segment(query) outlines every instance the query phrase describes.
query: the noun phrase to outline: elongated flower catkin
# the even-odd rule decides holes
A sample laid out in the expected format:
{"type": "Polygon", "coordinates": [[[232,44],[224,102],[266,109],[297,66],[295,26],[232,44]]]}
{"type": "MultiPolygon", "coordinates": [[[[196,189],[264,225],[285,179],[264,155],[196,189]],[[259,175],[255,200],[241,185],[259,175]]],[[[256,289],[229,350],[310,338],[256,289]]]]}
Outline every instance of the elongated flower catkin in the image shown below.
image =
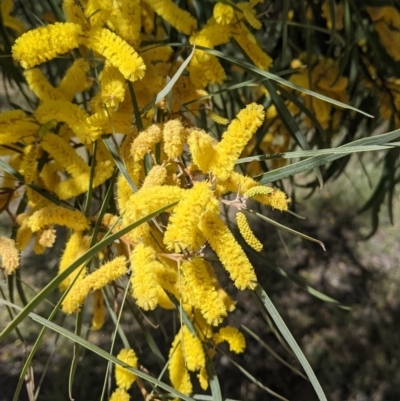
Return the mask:
{"type": "Polygon", "coordinates": [[[138,306],[145,310],[152,310],[157,306],[158,298],[158,285],[156,270],[159,263],[156,259],[156,257],[154,249],[141,243],[139,243],[135,248],[131,254],[132,275],[130,279],[132,288],[132,295],[136,300],[138,306]]]}
{"type": "Polygon", "coordinates": [[[265,114],[264,111],[263,106],[253,103],[248,105],[245,109],[241,110],[236,117],[230,124],[227,130],[223,135],[222,139],[217,145],[213,159],[212,159],[210,168],[217,177],[222,180],[227,179],[228,177],[233,171],[235,163],[245,146],[263,122],[265,114]]]}
{"type": "Polygon", "coordinates": [[[211,119],[218,124],[223,125],[227,125],[229,124],[229,120],[213,112],[209,112],[209,114],[208,114],[211,119]]]}
{"type": "Polygon", "coordinates": [[[201,313],[209,325],[218,325],[227,314],[226,308],[215,287],[214,288],[213,278],[209,273],[207,267],[207,262],[200,258],[196,257],[190,261],[184,261],[181,266],[181,269],[188,288],[190,289],[194,301],[194,305],[201,311],[201,313]]]}
{"type": "MultiPolygon", "coordinates": [[[[69,238],[66,243],[65,249],[60,259],[59,270],[58,269],[59,274],[69,267],[75,260],[81,256],[88,250],[89,246],[89,236],[83,236],[82,231],[74,231],[69,238]]],[[[75,279],[76,275],[80,274],[79,280],[84,278],[86,274],[86,270],[82,270],[83,265],[81,265],[76,269],[60,283],[59,288],[61,292],[65,291],[68,287],[75,279]]]]}
{"type": "Polygon", "coordinates": [[[29,242],[33,234],[33,233],[28,224],[27,213],[22,213],[24,214],[17,216],[17,223],[20,224],[17,231],[16,238],[16,245],[17,249],[21,251],[25,249],[29,242]],[[19,218],[20,216],[24,218],[21,219],[19,218]]]}
{"type": "Polygon", "coordinates": [[[89,48],[105,57],[112,65],[119,69],[119,70],[125,78],[131,81],[135,81],[142,78],[144,75],[146,67],[142,59],[138,54],[128,43],[111,31],[105,28],[101,28],[97,29],[94,29],[90,32],[86,43],[89,48]]]}
{"type": "Polygon", "coordinates": [[[270,195],[274,190],[273,188],[264,186],[255,186],[245,191],[244,196],[247,197],[254,197],[258,195],[270,195]]]}
{"type": "Polygon", "coordinates": [[[243,335],[237,328],[229,326],[221,328],[218,333],[214,335],[213,339],[216,345],[224,341],[228,342],[230,350],[236,353],[240,353],[244,352],[246,345],[245,339],[243,335]]]}
{"type": "Polygon", "coordinates": [[[158,15],[159,15],[173,27],[187,35],[190,35],[193,31],[197,29],[197,20],[186,11],[178,7],[173,1],[169,0],[146,0],[158,15]]]}
{"type": "Polygon", "coordinates": [[[53,101],[55,100],[48,100],[39,105],[35,112],[35,117],[40,123],[44,124],[51,120],[54,120],[67,123],[74,133],[82,143],[88,142],[88,138],[93,134],[98,134],[101,128],[97,127],[89,126],[86,121],[89,116],[87,112],[77,105],[67,101],[61,100],[53,101]]]}
{"type": "Polygon", "coordinates": [[[131,223],[167,205],[180,199],[185,190],[181,188],[173,186],[156,186],[142,189],[130,197],[126,204],[126,212],[124,218],[124,222],[131,223]]]}
{"type": "Polygon", "coordinates": [[[239,45],[258,68],[266,70],[269,70],[273,62],[270,56],[263,51],[257,43],[256,39],[252,33],[242,24],[240,24],[240,28],[234,35],[235,39],[239,45]]]}
{"type": "Polygon", "coordinates": [[[65,23],[57,23],[43,27],[39,27],[30,31],[25,33],[16,40],[12,50],[13,58],[20,63],[23,68],[31,68],[44,62],[52,59],[59,55],[63,54],[79,46],[82,29],[80,25],[70,22],[65,23]]]}
{"type": "Polygon", "coordinates": [[[184,394],[189,394],[192,392],[193,388],[188,370],[185,363],[184,354],[182,344],[182,328],[177,334],[172,342],[171,347],[169,353],[169,359],[170,357],[168,368],[170,379],[173,387],[184,394]]]}
{"type": "Polygon", "coordinates": [[[105,312],[104,299],[103,295],[102,290],[96,290],[93,294],[93,312],[91,329],[96,331],[101,329],[103,327],[105,320],[105,312]]]}
{"type": "Polygon", "coordinates": [[[208,172],[210,164],[214,156],[215,150],[216,145],[217,147],[217,141],[204,131],[199,129],[192,129],[189,134],[187,142],[189,146],[191,153],[193,161],[203,172],[208,172]]]}
{"type": "Polygon", "coordinates": [[[199,338],[189,331],[189,329],[184,325],[181,331],[183,334],[183,339],[182,346],[184,350],[184,353],[186,365],[189,371],[198,371],[205,367],[205,356],[202,344],[199,338]]]}
{"type": "Polygon", "coordinates": [[[55,87],[54,88],[43,74],[39,68],[35,68],[24,71],[24,75],[27,83],[29,87],[36,96],[41,100],[55,100],[62,97],[55,87]]]}
{"type": "Polygon", "coordinates": [[[250,197],[259,202],[265,205],[271,206],[272,208],[284,211],[288,210],[288,206],[291,200],[286,195],[284,192],[277,188],[273,188],[265,186],[260,186],[256,184],[244,192],[244,197],[250,197]]]}
{"type": "Polygon", "coordinates": [[[0,235],[0,249],[1,267],[4,267],[8,275],[13,274],[19,267],[19,260],[20,256],[14,240],[5,237],[0,235]]]}
{"type": "Polygon", "coordinates": [[[131,146],[131,153],[135,160],[142,159],[146,153],[150,151],[154,145],[162,140],[162,132],[160,126],[155,124],[152,124],[140,133],[134,140],[131,146]]]}
{"type": "Polygon", "coordinates": [[[76,2],[75,0],[63,0],[62,5],[63,10],[66,17],[67,21],[83,26],[86,24],[86,19],[82,9],[76,2]]]}
{"type": "MultiPolygon", "coordinates": [[[[124,368],[119,365],[115,365],[115,374],[116,382],[117,386],[126,390],[129,390],[136,378],[136,375],[125,368],[124,368]]],[[[137,368],[138,360],[136,355],[133,349],[122,348],[117,357],[117,358],[126,364],[134,368],[137,368]]]]}
{"type": "Polygon", "coordinates": [[[132,168],[132,173],[134,177],[134,181],[138,181],[141,169],[142,169],[142,160],[145,155],[152,150],[154,145],[162,141],[162,131],[159,125],[155,124],[152,124],[144,130],[140,132],[138,136],[134,140],[131,146],[132,168]]]}
{"type": "Polygon", "coordinates": [[[58,135],[49,132],[42,138],[41,143],[41,147],[53,157],[55,161],[61,165],[72,177],[76,177],[84,173],[89,173],[89,168],[87,164],[76,152],[73,147],[71,147],[69,143],[58,135]]]}
{"type": "Polygon", "coordinates": [[[169,121],[165,124],[163,129],[164,149],[165,152],[170,159],[173,159],[181,156],[186,139],[188,133],[179,119],[175,119],[169,121]]]}
{"type": "Polygon", "coordinates": [[[81,92],[90,88],[93,82],[87,76],[90,66],[88,62],[81,58],[80,59],[76,59],[73,63],[68,69],[56,90],[63,95],[65,99],[71,101],[74,97],[76,93],[81,92]]]}
{"type": "Polygon", "coordinates": [[[66,313],[70,314],[76,312],[85,300],[90,292],[100,289],[111,282],[124,275],[127,271],[126,260],[124,256],[119,256],[103,265],[98,269],[83,279],[76,282],[75,283],[65,298],[62,304],[62,310],[66,313]]]}
{"type": "Polygon", "coordinates": [[[246,243],[254,249],[259,252],[262,250],[263,246],[261,242],[257,239],[250,227],[245,214],[242,212],[238,212],[236,215],[236,219],[239,230],[246,243]]]}
{"type": "Polygon", "coordinates": [[[144,6],[140,0],[118,0],[118,6],[113,9],[108,19],[108,24],[116,33],[119,36],[136,49],[140,42],[141,20],[141,8],[144,6]]]}
{"type": "Polygon", "coordinates": [[[254,29],[260,29],[262,26],[261,22],[255,17],[255,12],[251,6],[251,4],[246,2],[242,2],[244,3],[240,3],[236,6],[241,9],[246,20],[254,29]]]}
{"type": "Polygon", "coordinates": [[[206,212],[203,216],[199,224],[200,229],[209,242],[211,247],[217,255],[224,267],[228,272],[235,285],[238,289],[243,290],[247,288],[254,289],[257,283],[257,279],[253,268],[249,260],[229,229],[217,214],[210,212],[206,212]]]}
{"type": "Polygon", "coordinates": [[[85,217],[83,213],[77,210],[70,210],[62,207],[56,206],[48,206],[50,207],[45,207],[35,212],[29,217],[29,221],[28,223],[33,232],[39,231],[42,228],[48,225],[59,225],[67,227],[77,231],[82,231],[88,228],[89,226],[87,218],[85,217]]]}
{"type": "Polygon", "coordinates": [[[212,210],[215,214],[219,212],[219,203],[214,197],[212,192],[207,182],[196,182],[192,188],[185,191],[182,198],[171,217],[164,236],[164,242],[169,250],[176,252],[181,252],[184,250],[191,252],[197,252],[206,240],[198,228],[197,225],[203,213],[208,210],[212,210]]]}
{"type": "Polygon", "coordinates": [[[33,118],[29,117],[21,110],[7,111],[9,112],[0,113],[0,145],[11,144],[16,142],[23,138],[33,136],[38,131],[40,127],[37,123],[33,118]]]}
{"type": "Polygon", "coordinates": [[[101,89],[101,97],[104,103],[109,107],[115,107],[124,100],[125,90],[125,79],[119,70],[108,62],[106,62],[104,68],[100,77],[101,89]]]}
{"type": "Polygon", "coordinates": [[[160,186],[164,184],[167,178],[167,169],[163,166],[153,166],[153,167],[148,174],[145,179],[140,189],[147,188],[156,186],[160,186]]]}

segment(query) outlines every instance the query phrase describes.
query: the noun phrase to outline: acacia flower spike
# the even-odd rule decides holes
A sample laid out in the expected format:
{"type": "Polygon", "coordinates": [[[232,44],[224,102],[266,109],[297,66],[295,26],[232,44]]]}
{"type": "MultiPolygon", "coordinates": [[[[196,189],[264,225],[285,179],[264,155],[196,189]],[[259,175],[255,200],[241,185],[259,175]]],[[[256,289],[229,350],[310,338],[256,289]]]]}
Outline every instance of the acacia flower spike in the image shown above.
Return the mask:
{"type": "Polygon", "coordinates": [[[31,68],[50,60],[58,56],[66,53],[79,46],[83,34],[81,25],[69,22],[64,23],[56,23],[51,25],[40,27],[25,33],[16,40],[12,50],[13,58],[20,63],[23,68],[31,68]]]}

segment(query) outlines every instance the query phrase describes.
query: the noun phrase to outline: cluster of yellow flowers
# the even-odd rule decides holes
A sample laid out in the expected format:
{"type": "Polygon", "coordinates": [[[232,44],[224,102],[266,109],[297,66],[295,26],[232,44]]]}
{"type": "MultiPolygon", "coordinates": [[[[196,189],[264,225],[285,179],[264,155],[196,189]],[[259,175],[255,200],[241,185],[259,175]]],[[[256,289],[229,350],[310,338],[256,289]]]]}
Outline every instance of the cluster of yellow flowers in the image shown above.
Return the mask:
{"type": "MultiPolygon", "coordinates": [[[[259,252],[263,244],[254,236],[244,212],[248,198],[281,211],[287,211],[289,200],[280,189],[260,186],[256,181],[235,171],[235,164],[247,144],[264,123],[266,112],[262,106],[251,102],[230,122],[215,114],[215,120],[228,126],[220,142],[182,117],[172,118],[181,111],[183,104],[207,94],[204,89],[209,83],[221,83],[225,78],[225,73],[217,58],[199,49],[195,51],[188,67],[189,75],[181,75],[172,89],[171,102],[167,107],[165,99],[141,117],[140,123],[134,120],[134,103],[143,110],[167,84],[167,77],[176,72],[184,60],[171,60],[172,47],[140,47],[142,40],[162,39],[162,34],[154,24],[155,13],[176,29],[189,36],[190,44],[212,48],[233,38],[257,66],[267,69],[272,61],[261,49],[245,24],[257,29],[261,26],[254,14],[254,7],[259,1],[253,0],[232,6],[220,3],[215,4],[213,16],[201,30],[192,16],[169,0],[87,1],[83,7],[73,0],[64,0],[63,7],[67,21],[44,26],[27,32],[17,39],[12,49],[13,57],[23,67],[27,84],[40,102],[32,113],[19,110],[0,113],[0,155],[9,158],[8,164],[24,177],[27,206],[25,211],[14,216],[8,207],[21,185],[16,186],[12,171],[5,172],[1,206],[10,213],[17,227],[15,240],[0,236],[0,254],[8,275],[19,267],[19,256],[34,236],[34,252],[41,253],[53,246],[56,236],[55,226],[68,227],[69,235],[59,265],[60,274],[89,249],[92,233],[98,217],[70,206],[73,199],[83,199],[91,189],[96,191],[109,182],[117,167],[113,157],[102,140],[105,135],[114,134],[113,139],[119,142],[119,155],[126,169],[118,175],[115,192],[117,208],[102,216],[99,241],[109,232],[115,232],[173,203],[163,216],[147,221],[123,236],[107,249],[95,256],[102,265],[96,269],[81,265],[60,284],[60,291],[67,291],[61,309],[68,314],[78,312],[92,292],[94,300],[92,329],[99,330],[106,320],[103,287],[129,274],[131,294],[140,308],[147,311],[157,308],[174,309],[171,295],[179,300],[185,313],[192,321],[195,332],[183,324],[171,345],[169,369],[171,383],[179,391],[190,395],[192,386],[189,372],[197,372],[201,388],[208,388],[207,358],[212,357],[218,344],[226,340],[233,352],[244,352],[245,337],[234,327],[218,327],[236,304],[220,285],[213,266],[204,255],[204,247],[209,244],[239,290],[254,289],[258,282],[253,266],[231,231],[220,216],[221,202],[238,208],[237,223],[244,240],[259,252]],[[55,87],[51,84],[38,66],[66,54],[75,58],[55,87]],[[57,205],[43,195],[47,192],[61,202],[57,205]],[[238,194],[235,200],[227,200],[225,194],[238,194]]],[[[135,376],[124,368],[116,367],[117,390],[112,394],[111,400],[126,400],[135,376]]],[[[133,350],[124,348],[117,357],[130,366],[137,367],[138,360],[133,350]]]]}

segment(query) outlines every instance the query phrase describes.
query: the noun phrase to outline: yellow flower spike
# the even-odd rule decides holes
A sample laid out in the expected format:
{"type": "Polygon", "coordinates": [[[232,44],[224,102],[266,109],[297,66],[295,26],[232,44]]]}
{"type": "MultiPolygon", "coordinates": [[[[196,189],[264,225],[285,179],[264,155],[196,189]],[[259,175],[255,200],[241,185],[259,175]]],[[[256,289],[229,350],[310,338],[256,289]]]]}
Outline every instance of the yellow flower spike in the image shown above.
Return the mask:
{"type": "MultiPolygon", "coordinates": [[[[211,17],[207,22],[207,23],[200,31],[196,32],[190,37],[189,42],[191,44],[211,48],[227,43],[231,39],[232,31],[231,27],[221,25],[216,23],[216,21],[211,17]]],[[[211,56],[204,51],[199,51],[194,54],[199,56],[201,60],[206,60],[211,56]]]]}
{"type": "Polygon", "coordinates": [[[146,1],[142,1],[141,6],[141,21],[143,28],[144,32],[148,35],[152,34],[154,30],[155,19],[154,16],[155,15],[154,11],[146,1]]]}
{"type": "Polygon", "coordinates": [[[109,401],[129,401],[130,399],[130,395],[122,388],[117,388],[111,395],[109,399],[109,401]]]}
{"type": "Polygon", "coordinates": [[[54,228],[53,227],[49,227],[49,228],[39,230],[39,231],[36,236],[37,240],[38,240],[39,244],[45,248],[49,248],[53,246],[55,242],[56,238],[56,232],[54,228]]]}
{"type": "Polygon", "coordinates": [[[246,243],[254,249],[259,252],[263,249],[263,245],[256,237],[250,227],[245,214],[242,212],[238,212],[236,215],[236,219],[239,230],[246,243]]]}
{"type": "Polygon", "coordinates": [[[215,344],[219,344],[224,341],[228,342],[230,350],[236,353],[243,353],[246,347],[246,343],[244,335],[236,328],[231,326],[227,326],[221,328],[214,336],[214,340],[215,344]]]}
{"type": "Polygon", "coordinates": [[[226,180],[218,182],[215,192],[215,196],[221,196],[229,192],[238,193],[239,191],[249,197],[254,196],[254,200],[267,206],[270,206],[279,210],[284,211],[288,210],[288,206],[291,200],[283,192],[277,188],[273,188],[261,186],[253,179],[251,177],[245,176],[234,171],[226,180]],[[262,191],[262,194],[257,195],[252,193],[254,187],[256,187],[255,192],[262,191]]]}
{"type": "Polygon", "coordinates": [[[20,257],[18,249],[14,240],[7,238],[3,236],[0,236],[0,251],[1,263],[0,267],[3,267],[7,273],[9,275],[13,274],[19,267],[20,257]]]}
{"type": "Polygon", "coordinates": [[[157,266],[160,262],[156,261],[156,257],[154,249],[141,243],[139,243],[134,249],[131,255],[132,274],[130,279],[132,288],[132,295],[135,299],[138,306],[145,310],[153,310],[157,306],[158,298],[158,287],[159,285],[157,279],[156,270],[157,266]]]}
{"type": "Polygon", "coordinates": [[[153,146],[158,143],[162,140],[162,131],[159,125],[155,124],[152,124],[144,130],[136,137],[131,146],[131,155],[133,159],[133,170],[134,182],[138,181],[139,177],[142,167],[142,160],[145,155],[152,150],[153,146]]]}
{"type": "Polygon", "coordinates": [[[273,62],[270,56],[265,53],[257,43],[256,39],[252,33],[242,24],[237,30],[234,35],[235,40],[237,41],[239,45],[258,68],[265,70],[269,70],[273,62]]]}
{"type": "Polygon", "coordinates": [[[127,271],[126,260],[125,256],[119,256],[108,262],[84,278],[76,282],[75,283],[62,302],[62,309],[65,313],[70,314],[76,312],[84,302],[90,292],[101,289],[106,285],[126,274],[127,271]]]}
{"type": "Polygon", "coordinates": [[[87,47],[100,54],[104,57],[114,66],[118,69],[127,80],[134,81],[143,78],[146,67],[142,59],[138,54],[128,43],[111,31],[105,28],[90,30],[86,43],[87,47]]]}
{"type": "Polygon", "coordinates": [[[82,143],[88,143],[88,138],[92,133],[96,133],[100,130],[95,127],[91,127],[87,125],[86,120],[89,116],[87,112],[77,105],[67,101],[61,100],[48,100],[39,105],[34,114],[37,120],[42,124],[44,124],[51,120],[54,120],[67,123],[74,133],[82,143]]]}
{"type": "Polygon", "coordinates": [[[168,369],[171,382],[174,388],[183,393],[188,395],[192,393],[193,389],[188,369],[186,368],[182,344],[181,342],[182,338],[182,327],[181,330],[178,332],[173,341],[169,353],[169,362],[168,369]]]}
{"type": "Polygon", "coordinates": [[[51,60],[57,56],[64,54],[79,46],[82,34],[82,29],[80,25],[66,22],[68,23],[57,23],[43,27],[39,27],[30,31],[25,33],[16,40],[12,48],[12,55],[14,59],[19,62],[24,69],[31,68],[44,62],[51,60]]]}
{"type": "Polygon", "coordinates": [[[222,25],[226,25],[230,24],[234,16],[234,11],[232,7],[227,4],[219,3],[218,3],[214,6],[213,13],[214,19],[215,19],[217,23],[222,25]]]}
{"type": "Polygon", "coordinates": [[[43,74],[39,68],[35,68],[24,71],[24,75],[26,80],[29,87],[36,96],[41,100],[56,100],[61,97],[56,88],[54,88],[43,74]]]}
{"type": "Polygon", "coordinates": [[[203,390],[207,390],[209,385],[209,378],[207,372],[205,368],[204,368],[200,370],[200,371],[197,375],[199,382],[200,386],[203,390]]]}
{"type": "Polygon", "coordinates": [[[132,46],[137,48],[140,42],[141,22],[141,9],[143,6],[140,0],[120,0],[117,7],[114,8],[108,18],[108,23],[116,33],[119,36],[132,46]]]}
{"type": "Polygon", "coordinates": [[[110,1],[106,8],[104,8],[99,0],[88,0],[84,9],[84,14],[86,18],[90,21],[90,25],[92,28],[97,27],[102,27],[106,22],[110,14],[110,12],[113,6],[113,1],[110,1]]]}
{"type": "MultiPolygon", "coordinates": [[[[89,236],[82,236],[82,232],[76,230],[70,237],[67,241],[63,254],[60,259],[59,270],[58,269],[59,274],[61,273],[68,267],[78,258],[84,254],[89,248],[89,236]]],[[[72,281],[74,281],[75,277],[79,274],[80,276],[77,280],[83,279],[86,274],[86,270],[85,269],[81,271],[82,265],[80,265],[74,272],[62,281],[59,286],[59,290],[62,292],[66,290],[72,281]]]]}
{"type": "Polygon", "coordinates": [[[201,53],[206,53],[197,50],[189,65],[188,69],[192,83],[198,88],[205,88],[209,84],[219,84],[223,83],[226,79],[226,75],[225,71],[219,61],[217,57],[213,55],[208,55],[206,60],[203,59],[201,53]]]}
{"type": "Polygon", "coordinates": [[[255,103],[250,103],[246,108],[241,110],[236,117],[230,124],[227,130],[223,135],[222,139],[217,145],[213,159],[212,159],[210,168],[218,179],[223,180],[227,179],[233,171],[236,160],[238,159],[245,146],[258,129],[263,124],[265,114],[263,106],[255,103]]]}
{"type": "Polygon", "coordinates": [[[29,145],[24,148],[24,154],[20,169],[24,176],[26,185],[26,194],[28,199],[28,203],[30,207],[39,206],[39,204],[49,203],[40,194],[32,189],[29,185],[35,182],[38,183],[38,170],[37,166],[38,148],[36,144],[32,145],[29,145]]]}
{"type": "Polygon", "coordinates": [[[29,218],[28,224],[32,231],[34,232],[38,231],[42,228],[49,225],[59,225],[67,227],[77,231],[82,231],[89,228],[88,220],[83,213],[77,210],[70,210],[62,207],[56,206],[48,206],[50,207],[45,207],[33,213],[29,218]]]}
{"type": "Polygon", "coordinates": [[[182,345],[185,358],[186,365],[188,370],[193,372],[198,371],[205,368],[205,356],[204,351],[201,340],[196,336],[190,332],[188,328],[184,325],[181,330],[183,334],[182,345]]]}
{"type": "Polygon", "coordinates": [[[156,124],[152,124],[143,131],[139,133],[139,135],[134,140],[131,147],[131,153],[134,158],[138,160],[143,158],[147,152],[151,151],[153,146],[162,140],[162,132],[160,126],[156,124]]]}
{"type": "Polygon", "coordinates": [[[91,329],[95,331],[99,330],[103,327],[105,320],[105,312],[104,299],[103,295],[102,290],[97,290],[93,292],[93,313],[91,325],[91,329]]]}
{"type": "Polygon", "coordinates": [[[187,249],[190,252],[195,252],[199,250],[206,240],[197,227],[198,222],[205,211],[212,210],[214,214],[219,212],[219,202],[214,198],[213,193],[207,182],[195,182],[193,188],[185,191],[179,203],[175,208],[174,212],[170,218],[164,237],[164,243],[169,251],[180,252],[187,249]]]}
{"type": "Polygon", "coordinates": [[[265,195],[263,196],[270,195],[272,192],[273,194],[274,189],[270,187],[262,186],[254,186],[246,191],[244,194],[245,197],[254,197],[258,195],[265,195]]]}
{"type": "Polygon", "coordinates": [[[291,200],[287,198],[286,194],[277,188],[266,187],[262,186],[255,185],[255,186],[251,188],[244,193],[244,196],[253,198],[255,200],[265,205],[271,206],[272,208],[284,211],[288,210],[288,206],[291,200]]]}
{"type": "MultiPolygon", "coordinates": [[[[115,374],[116,382],[117,386],[126,390],[129,390],[136,378],[136,375],[125,368],[121,367],[120,365],[115,365],[115,374]]],[[[117,357],[117,358],[126,364],[136,369],[138,365],[138,359],[133,349],[122,348],[117,357]]]]}
{"type": "MultiPolygon", "coordinates": [[[[88,191],[90,180],[90,172],[86,172],[88,173],[83,173],[73,178],[67,180],[58,184],[53,189],[58,196],[61,200],[66,200],[79,195],[88,191]]],[[[97,161],[96,163],[94,176],[93,181],[92,188],[95,188],[104,183],[113,174],[114,166],[111,162],[106,161],[102,162],[97,161]]]]}
{"type": "Polygon", "coordinates": [[[176,263],[169,260],[161,260],[162,263],[156,266],[156,272],[158,281],[161,287],[165,290],[172,294],[178,299],[179,299],[181,292],[178,286],[178,282],[179,278],[176,266],[176,263]]]}
{"type": "Polygon", "coordinates": [[[14,110],[0,113],[0,145],[10,144],[15,143],[20,140],[24,138],[32,137],[36,134],[40,127],[37,123],[32,117],[28,117],[22,110],[14,110]]]}
{"type": "Polygon", "coordinates": [[[158,306],[159,306],[164,309],[171,310],[175,309],[175,307],[173,303],[171,301],[164,289],[160,286],[157,288],[158,296],[158,300],[157,302],[158,306]]]}
{"type": "Polygon", "coordinates": [[[32,184],[37,175],[37,161],[36,159],[38,155],[38,149],[36,145],[28,145],[24,150],[24,155],[21,166],[21,169],[23,173],[26,184],[32,184]]]}
{"type": "Polygon", "coordinates": [[[238,243],[229,229],[217,214],[213,212],[206,212],[199,223],[199,227],[208,241],[211,247],[217,255],[225,269],[226,269],[237,288],[241,290],[250,289],[254,289],[257,283],[257,279],[253,268],[245,253],[238,243]]]}
{"type": "Polygon", "coordinates": [[[236,302],[232,300],[226,292],[222,289],[217,277],[217,276],[211,263],[204,261],[205,262],[208,273],[212,278],[213,284],[217,292],[219,297],[223,303],[225,307],[225,308],[228,312],[232,312],[235,308],[236,306],[236,302]]]}
{"type": "Polygon", "coordinates": [[[208,134],[204,131],[199,129],[192,129],[189,134],[187,142],[190,150],[193,162],[204,172],[209,171],[209,167],[212,160],[214,156],[216,146],[218,142],[214,139],[208,134]]]}
{"type": "Polygon", "coordinates": [[[75,0],[63,0],[62,5],[63,10],[67,21],[73,23],[83,26],[87,25],[87,21],[82,9],[77,3],[75,0]]]}
{"type": "Polygon", "coordinates": [[[46,249],[47,248],[42,245],[41,245],[39,241],[39,237],[37,235],[34,242],[33,250],[36,255],[40,255],[44,253],[46,249]]]}
{"type": "Polygon", "coordinates": [[[120,103],[124,100],[125,90],[125,78],[118,69],[106,61],[104,68],[100,77],[101,91],[101,97],[104,103],[109,107],[114,108],[120,103]]]}
{"type": "Polygon", "coordinates": [[[193,31],[197,29],[197,20],[186,11],[178,7],[173,1],[169,0],[146,0],[147,2],[154,10],[160,16],[173,27],[187,35],[190,35],[193,31]]]}
{"type": "Polygon", "coordinates": [[[126,212],[124,218],[124,222],[128,224],[137,220],[142,217],[144,217],[160,208],[180,199],[186,190],[175,186],[156,186],[142,189],[130,197],[126,204],[126,212]]]}
{"type": "Polygon", "coordinates": [[[261,22],[255,17],[255,11],[252,7],[250,3],[238,3],[237,5],[240,10],[242,11],[245,18],[248,23],[255,29],[259,30],[262,26],[261,22]]]}
{"type": "Polygon", "coordinates": [[[148,174],[145,179],[140,189],[147,188],[156,186],[160,186],[164,184],[167,178],[167,169],[163,166],[153,166],[153,167],[148,174]]]}
{"type": "Polygon", "coordinates": [[[84,59],[77,59],[70,67],[61,81],[59,86],[56,88],[51,85],[39,68],[31,69],[24,71],[24,75],[30,88],[40,100],[44,101],[47,100],[55,100],[60,99],[70,101],[73,99],[76,93],[89,89],[92,83],[86,76],[86,74],[89,70],[89,65],[84,59]]]}
{"type": "Polygon", "coordinates": [[[223,125],[227,125],[229,124],[229,120],[228,119],[221,116],[213,112],[209,112],[208,115],[212,120],[218,124],[223,125]]]}
{"type": "Polygon", "coordinates": [[[223,318],[227,315],[227,311],[214,286],[213,277],[208,273],[207,264],[203,259],[197,257],[190,261],[184,261],[181,266],[182,273],[189,289],[191,291],[196,308],[198,308],[208,324],[215,326],[222,322],[223,318]]]}
{"type": "Polygon", "coordinates": [[[66,141],[58,135],[48,132],[42,138],[41,142],[41,146],[49,155],[53,157],[55,161],[65,169],[72,177],[76,177],[84,173],[89,173],[90,169],[86,162],[80,157],[67,141],[66,141]]]}
{"type": "Polygon", "coordinates": [[[183,150],[184,146],[187,136],[187,131],[179,119],[169,120],[163,127],[164,151],[170,159],[174,159],[182,155],[183,150]]]}
{"type": "Polygon", "coordinates": [[[2,0],[0,3],[0,14],[1,14],[4,26],[9,28],[13,30],[17,33],[18,36],[23,34],[26,30],[25,26],[21,21],[16,18],[12,17],[10,14],[13,8],[14,4],[15,3],[11,0],[2,0]]]}
{"type": "Polygon", "coordinates": [[[61,93],[65,99],[71,101],[74,97],[76,93],[81,92],[90,88],[92,84],[92,80],[86,76],[88,71],[89,71],[90,67],[89,63],[85,60],[81,58],[82,59],[76,59],[66,72],[59,85],[56,90],[61,93]]]}
{"type": "Polygon", "coordinates": [[[17,219],[17,224],[19,224],[16,235],[16,245],[17,249],[21,251],[25,249],[29,242],[33,234],[31,229],[29,228],[28,223],[28,218],[27,220],[28,215],[25,213],[22,214],[17,216],[16,221],[17,219]]]}

